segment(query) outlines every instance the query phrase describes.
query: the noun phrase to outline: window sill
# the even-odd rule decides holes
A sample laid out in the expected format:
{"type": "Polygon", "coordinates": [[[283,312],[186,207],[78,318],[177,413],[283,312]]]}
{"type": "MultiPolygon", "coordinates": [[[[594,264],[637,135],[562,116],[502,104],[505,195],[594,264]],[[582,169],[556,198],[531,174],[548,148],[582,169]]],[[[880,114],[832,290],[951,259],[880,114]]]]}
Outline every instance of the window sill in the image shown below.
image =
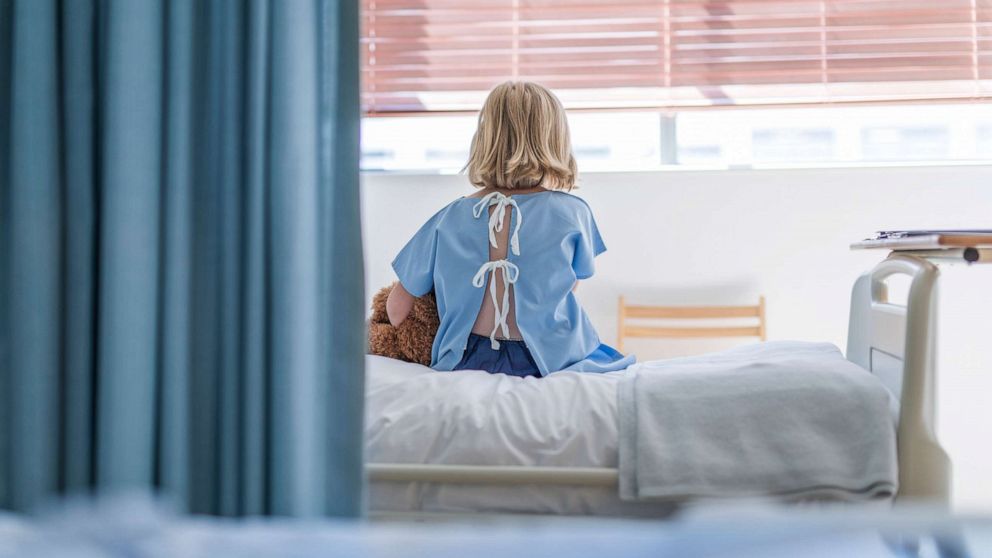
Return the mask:
{"type": "MultiPolygon", "coordinates": [[[[887,162],[847,162],[825,163],[785,163],[717,166],[699,165],[661,165],[653,167],[630,167],[613,170],[596,169],[592,170],[584,170],[580,167],[580,174],[603,174],[655,172],[664,173],[702,173],[723,172],[772,171],[795,171],[850,169],[922,168],[957,167],[975,167],[992,166],[992,160],[963,160],[959,161],[909,161],[887,162]]],[[[418,176],[458,175],[460,171],[455,169],[367,170],[361,169],[361,175],[418,176]]]]}

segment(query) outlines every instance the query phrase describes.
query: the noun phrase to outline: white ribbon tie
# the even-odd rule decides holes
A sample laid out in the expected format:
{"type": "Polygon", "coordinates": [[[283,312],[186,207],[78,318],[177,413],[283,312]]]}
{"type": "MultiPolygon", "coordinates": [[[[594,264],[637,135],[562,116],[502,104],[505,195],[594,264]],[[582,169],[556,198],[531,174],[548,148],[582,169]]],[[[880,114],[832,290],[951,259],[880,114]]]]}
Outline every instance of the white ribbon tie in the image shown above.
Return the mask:
{"type": "MultiPolygon", "coordinates": [[[[493,274],[490,278],[490,294],[494,308],[494,327],[489,337],[493,350],[499,350],[500,344],[496,337],[498,331],[505,338],[509,337],[509,327],[507,322],[510,308],[509,296],[510,292],[510,285],[516,283],[519,276],[519,267],[506,259],[500,259],[482,264],[473,278],[471,283],[477,288],[482,288],[485,284],[487,274],[493,274]],[[496,271],[501,271],[503,278],[502,302],[498,299],[495,275],[496,271]]],[[[522,221],[522,214],[515,200],[498,192],[493,192],[483,197],[473,206],[473,216],[478,219],[491,206],[496,206],[489,216],[488,231],[490,245],[494,248],[498,248],[496,233],[502,231],[508,207],[516,209],[516,222],[510,240],[510,250],[512,254],[519,256],[520,252],[518,235],[522,221]]]]}
{"type": "Polygon", "coordinates": [[[494,327],[490,336],[492,350],[499,350],[500,344],[496,337],[497,332],[501,331],[504,338],[509,337],[509,332],[507,320],[509,313],[509,293],[510,285],[516,282],[519,276],[519,268],[513,263],[504,259],[484,263],[479,269],[473,278],[472,283],[476,288],[482,288],[485,284],[487,273],[494,273],[498,270],[502,271],[503,283],[502,304],[497,297],[497,289],[495,277],[491,277],[489,290],[495,311],[494,327]]]}
{"type": "Polygon", "coordinates": [[[512,207],[517,209],[517,217],[513,232],[510,238],[510,248],[514,255],[520,255],[519,240],[518,235],[522,221],[522,215],[515,200],[498,192],[493,192],[481,198],[479,202],[473,207],[473,214],[475,218],[480,218],[483,212],[490,206],[496,206],[489,218],[488,230],[491,247],[498,248],[496,233],[502,231],[504,221],[507,208],[512,207]]]}

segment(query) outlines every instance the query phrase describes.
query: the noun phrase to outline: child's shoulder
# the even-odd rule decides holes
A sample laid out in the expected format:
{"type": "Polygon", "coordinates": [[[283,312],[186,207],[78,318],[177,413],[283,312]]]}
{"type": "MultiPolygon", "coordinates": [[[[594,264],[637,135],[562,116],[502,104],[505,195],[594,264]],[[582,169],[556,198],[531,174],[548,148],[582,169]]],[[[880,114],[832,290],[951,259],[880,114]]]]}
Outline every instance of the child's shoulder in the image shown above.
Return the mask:
{"type": "Polygon", "coordinates": [[[471,209],[471,205],[478,201],[466,196],[457,198],[438,209],[425,223],[424,228],[431,228],[436,229],[446,225],[451,226],[453,220],[456,224],[464,220],[458,217],[466,212],[458,211],[457,208],[464,205],[468,205],[471,209]]]}
{"type": "Polygon", "coordinates": [[[591,209],[587,201],[583,198],[569,192],[558,190],[548,191],[557,200],[563,205],[574,207],[582,207],[586,209],[591,209]]]}
{"type": "Polygon", "coordinates": [[[584,220],[592,216],[592,210],[587,201],[580,197],[568,192],[560,191],[549,191],[550,196],[554,201],[554,207],[564,216],[570,219],[575,219],[584,220]]]}

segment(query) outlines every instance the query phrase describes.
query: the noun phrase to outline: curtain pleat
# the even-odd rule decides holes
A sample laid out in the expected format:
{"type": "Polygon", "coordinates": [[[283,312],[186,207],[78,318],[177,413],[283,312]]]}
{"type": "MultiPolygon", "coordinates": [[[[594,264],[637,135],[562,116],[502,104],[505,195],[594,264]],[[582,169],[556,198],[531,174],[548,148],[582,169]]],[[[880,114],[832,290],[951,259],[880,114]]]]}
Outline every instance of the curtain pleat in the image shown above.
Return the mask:
{"type": "MultiPolygon", "coordinates": [[[[323,358],[343,371],[363,368],[366,343],[364,320],[364,297],[340,297],[339,292],[364,292],[362,245],[352,224],[352,216],[360,214],[359,190],[355,189],[322,189],[320,202],[323,214],[321,236],[327,240],[322,251],[323,280],[320,303],[325,339],[335,339],[337,344],[323,344],[323,358]],[[328,271],[343,265],[351,266],[355,273],[335,273],[328,271]]],[[[359,43],[359,27],[350,23],[358,21],[358,2],[320,0],[320,23],[324,32],[320,49],[323,67],[329,71],[322,73],[321,96],[322,111],[329,115],[321,127],[321,183],[336,180],[358,183],[358,167],[350,163],[360,158],[359,121],[353,117],[350,107],[359,106],[359,89],[352,85],[359,82],[359,58],[351,54],[349,46],[359,43]]],[[[329,505],[327,514],[347,516],[360,513],[354,506],[362,501],[363,479],[363,438],[361,433],[333,427],[364,414],[363,397],[354,397],[333,405],[323,405],[329,461],[327,470],[335,472],[336,482],[327,482],[325,500],[329,505]]],[[[322,400],[330,399],[337,393],[364,393],[364,375],[339,373],[328,375],[322,400]]]]}
{"type": "Polygon", "coordinates": [[[0,508],[27,510],[55,494],[114,489],[154,488],[190,512],[226,515],[358,516],[362,512],[363,286],[358,196],[358,15],[355,1],[183,0],[0,0],[0,43],[0,92],[0,508]]]}
{"type": "Polygon", "coordinates": [[[9,171],[6,229],[8,264],[3,267],[7,275],[8,315],[5,332],[9,342],[4,405],[7,409],[8,499],[12,508],[24,508],[57,489],[59,484],[60,406],[59,378],[61,369],[60,349],[61,263],[61,231],[60,158],[58,93],[57,8],[54,0],[30,1],[14,5],[10,52],[11,68],[9,171]]]}
{"type": "Polygon", "coordinates": [[[247,59],[244,65],[245,135],[244,182],[245,186],[244,207],[245,226],[244,235],[245,257],[243,261],[244,285],[242,304],[245,311],[241,337],[245,357],[242,380],[243,414],[245,421],[240,438],[242,472],[240,492],[245,513],[256,514],[269,511],[269,491],[266,481],[270,470],[266,449],[269,445],[269,415],[267,370],[269,366],[269,282],[265,263],[269,257],[267,202],[268,198],[268,121],[267,82],[269,59],[266,53],[269,40],[269,8],[267,0],[258,0],[251,2],[246,12],[245,33],[247,59]]]}
{"type": "Polygon", "coordinates": [[[191,403],[191,447],[190,510],[200,513],[217,508],[217,487],[214,480],[219,471],[217,464],[218,370],[218,340],[219,324],[218,295],[220,288],[218,268],[218,214],[216,152],[219,131],[218,98],[219,34],[215,2],[197,4],[196,58],[193,69],[195,78],[194,149],[193,165],[196,181],[193,198],[193,274],[191,330],[192,334],[191,403]]]}
{"type": "Polygon", "coordinates": [[[103,152],[100,190],[101,214],[97,352],[100,375],[97,394],[97,478],[101,485],[117,488],[149,485],[152,481],[155,432],[154,415],[147,410],[154,409],[157,362],[157,327],[161,174],[163,55],[162,26],[163,15],[161,2],[106,1],[106,45],[101,115],[103,152]]]}
{"type": "Polygon", "coordinates": [[[299,52],[317,52],[315,2],[283,4],[279,10],[271,10],[269,102],[270,107],[269,181],[284,186],[270,189],[271,279],[271,321],[282,326],[271,331],[272,417],[271,506],[274,513],[311,515],[320,513],[317,503],[323,500],[323,471],[315,466],[314,453],[322,454],[324,441],[320,435],[317,394],[321,392],[320,377],[306,372],[318,362],[319,346],[318,309],[319,243],[317,191],[318,151],[317,122],[308,116],[317,110],[317,75],[309,66],[318,63],[314,57],[300,57],[299,52]]]}
{"type": "MultiPolygon", "coordinates": [[[[11,465],[12,460],[9,454],[11,414],[9,403],[11,389],[10,375],[6,370],[12,361],[9,335],[0,334],[0,425],[9,425],[5,428],[0,426],[0,503],[9,503],[13,500],[9,487],[9,481],[12,475],[11,465]]],[[[0,86],[0,254],[9,254],[11,249],[9,231],[10,215],[8,207],[11,174],[9,164],[10,146],[9,142],[10,132],[10,87],[0,86]]],[[[0,84],[11,84],[12,20],[12,0],[0,0],[0,84]]],[[[9,331],[8,321],[10,317],[9,306],[10,290],[5,258],[0,257],[0,332],[9,331]]]]}
{"type": "MultiPolygon", "coordinates": [[[[241,264],[245,255],[240,248],[243,231],[243,212],[239,211],[224,211],[219,218],[221,239],[220,282],[223,287],[218,294],[221,303],[220,320],[220,377],[219,466],[221,473],[219,509],[223,515],[237,514],[240,507],[239,490],[241,471],[240,465],[241,371],[243,366],[241,338],[239,324],[243,323],[241,302],[243,283],[241,264]]],[[[239,2],[229,0],[216,3],[222,9],[221,18],[227,24],[221,34],[221,66],[217,69],[222,74],[219,109],[221,138],[237,138],[237,141],[219,142],[217,157],[219,165],[220,207],[238,207],[244,178],[242,170],[244,149],[243,134],[243,67],[239,59],[244,49],[242,13],[239,2]]]]}
{"type": "Polygon", "coordinates": [[[95,263],[97,228],[96,170],[94,140],[96,132],[95,80],[95,51],[93,38],[96,31],[95,9],[91,4],[82,2],[67,2],[62,4],[60,16],[62,24],[61,46],[62,92],[61,96],[62,158],[61,180],[66,209],[63,236],[64,272],[62,290],[64,294],[63,317],[64,397],[63,401],[64,451],[64,488],[71,491],[85,488],[91,484],[93,477],[93,430],[92,411],[94,400],[95,319],[96,273],[95,263]]]}
{"type": "Polygon", "coordinates": [[[158,451],[156,481],[165,493],[183,496],[175,499],[180,505],[189,505],[185,497],[190,493],[190,461],[188,437],[190,432],[191,315],[193,192],[192,176],[193,154],[193,84],[194,44],[190,39],[195,33],[193,0],[170,0],[166,14],[164,102],[163,116],[166,123],[163,144],[162,249],[159,358],[160,376],[157,406],[160,410],[157,428],[158,451]]]}

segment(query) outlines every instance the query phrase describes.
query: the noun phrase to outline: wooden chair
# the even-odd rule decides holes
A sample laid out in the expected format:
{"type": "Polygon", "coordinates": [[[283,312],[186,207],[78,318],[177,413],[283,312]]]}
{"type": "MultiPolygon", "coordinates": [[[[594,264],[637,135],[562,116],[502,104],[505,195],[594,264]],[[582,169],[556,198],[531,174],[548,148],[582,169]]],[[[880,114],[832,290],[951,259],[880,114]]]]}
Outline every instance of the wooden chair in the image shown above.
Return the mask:
{"type": "Polygon", "coordinates": [[[618,338],[617,349],[623,352],[624,338],[714,338],[737,337],[757,337],[764,342],[766,335],[765,298],[761,296],[757,305],[751,306],[650,306],[626,304],[624,297],[620,295],[618,309],[618,338]],[[663,327],[627,324],[629,319],[683,320],[698,319],[729,319],[731,318],[757,318],[757,325],[739,326],[663,327]]]}

